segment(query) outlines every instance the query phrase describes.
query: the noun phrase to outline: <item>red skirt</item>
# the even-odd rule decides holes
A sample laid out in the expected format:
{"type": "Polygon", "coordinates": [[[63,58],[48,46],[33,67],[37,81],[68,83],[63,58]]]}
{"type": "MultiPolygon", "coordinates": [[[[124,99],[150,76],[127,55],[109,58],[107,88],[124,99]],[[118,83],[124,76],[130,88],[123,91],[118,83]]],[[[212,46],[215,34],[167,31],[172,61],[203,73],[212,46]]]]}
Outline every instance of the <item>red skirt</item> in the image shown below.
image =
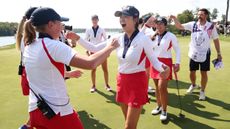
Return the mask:
{"type": "Polygon", "coordinates": [[[30,115],[30,125],[35,128],[40,129],[84,129],[84,128],[80,119],[78,115],[75,111],[71,114],[63,116],[60,116],[60,113],[55,116],[51,119],[50,120],[45,117],[39,109],[37,109],[29,113],[30,115]]]}
{"type": "Polygon", "coordinates": [[[117,77],[117,91],[116,100],[117,102],[126,104],[129,106],[137,108],[141,108],[140,107],[148,102],[148,92],[147,94],[148,83],[147,76],[145,71],[142,72],[141,72],[130,74],[123,74],[119,73],[117,77]]]}
{"type": "MultiPolygon", "coordinates": [[[[158,58],[159,60],[160,61],[166,65],[169,66],[170,70],[170,74],[168,78],[167,79],[167,80],[171,80],[172,78],[172,66],[173,66],[172,62],[172,58],[158,58]]],[[[150,68],[150,77],[153,79],[161,79],[159,75],[159,73],[152,65],[150,68]]]]}

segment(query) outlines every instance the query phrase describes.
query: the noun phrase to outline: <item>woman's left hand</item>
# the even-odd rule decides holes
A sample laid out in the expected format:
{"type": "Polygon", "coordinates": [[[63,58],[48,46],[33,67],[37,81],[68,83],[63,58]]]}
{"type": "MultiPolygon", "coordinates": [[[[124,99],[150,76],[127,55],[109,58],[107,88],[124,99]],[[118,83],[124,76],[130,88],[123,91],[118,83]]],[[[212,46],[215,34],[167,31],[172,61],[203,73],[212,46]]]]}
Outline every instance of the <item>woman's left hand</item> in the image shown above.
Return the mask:
{"type": "Polygon", "coordinates": [[[173,67],[174,71],[177,72],[180,70],[180,64],[174,64],[173,67]]]}

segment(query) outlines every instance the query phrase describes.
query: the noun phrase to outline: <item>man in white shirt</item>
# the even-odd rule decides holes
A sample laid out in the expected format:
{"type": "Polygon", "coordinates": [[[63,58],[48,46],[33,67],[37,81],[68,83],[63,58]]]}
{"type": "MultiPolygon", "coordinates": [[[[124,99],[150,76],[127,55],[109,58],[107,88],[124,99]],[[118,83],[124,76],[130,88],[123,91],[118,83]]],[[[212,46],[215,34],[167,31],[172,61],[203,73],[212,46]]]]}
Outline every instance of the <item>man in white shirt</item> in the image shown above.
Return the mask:
{"type": "MultiPolygon", "coordinates": [[[[106,40],[107,39],[105,31],[103,28],[99,27],[98,23],[99,19],[97,15],[93,15],[91,19],[92,21],[93,26],[90,28],[86,30],[86,35],[85,39],[91,43],[93,43],[95,45],[100,43],[106,40]]],[[[111,91],[111,89],[108,83],[109,75],[108,76],[107,60],[104,60],[106,61],[102,64],[102,68],[104,73],[105,84],[106,83],[105,87],[107,91],[111,91]]],[[[92,93],[96,91],[96,69],[93,69],[91,73],[91,77],[93,85],[92,86],[90,90],[91,94],[92,93]]],[[[87,50],[87,54],[90,55],[94,53],[92,52],[88,52],[87,50]]]]}
{"type": "Polygon", "coordinates": [[[217,54],[217,58],[218,60],[222,60],[221,52],[220,49],[220,45],[216,28],[213,24],[207,21],[207,19],[209,15],[209,13],[207,9],[203,8],[198,11],[198,21],[196,22],[191,22],[183,24],[182,24],[177,20],[175,16],[171,15],[170,18],[173,19],[177,28],[183,30],[187,30],[191,31],[191,41],[189,47],[190,67],[190,75],[191,85],[189,89],[188,88],[187,93],[192,93],[195,88],[198,88],[198,85],[196,85],[196,70],[200,70],[199,69],[200,66],[201,74],[201,89],[200,93],[199,100],[205,100],[205,89],[207,84],[208,78],[207,71],[211,70],[210,69],[210,56],[211,52],[210,45],[211,39],[213,39],[215,47],[217,54]]]}

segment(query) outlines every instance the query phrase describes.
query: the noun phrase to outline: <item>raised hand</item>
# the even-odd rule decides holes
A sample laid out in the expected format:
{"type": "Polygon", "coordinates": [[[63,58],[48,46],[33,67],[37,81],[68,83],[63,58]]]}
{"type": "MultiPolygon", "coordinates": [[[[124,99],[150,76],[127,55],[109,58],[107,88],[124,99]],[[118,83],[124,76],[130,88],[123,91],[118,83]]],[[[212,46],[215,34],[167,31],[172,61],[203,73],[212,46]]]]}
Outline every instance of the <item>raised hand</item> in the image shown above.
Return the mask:
{"type": "Polygon", "coordinates": [[[176,16],[172,15],[168,16],[168,19],[172,19],[172,20],[176,19],[176,16]]]}

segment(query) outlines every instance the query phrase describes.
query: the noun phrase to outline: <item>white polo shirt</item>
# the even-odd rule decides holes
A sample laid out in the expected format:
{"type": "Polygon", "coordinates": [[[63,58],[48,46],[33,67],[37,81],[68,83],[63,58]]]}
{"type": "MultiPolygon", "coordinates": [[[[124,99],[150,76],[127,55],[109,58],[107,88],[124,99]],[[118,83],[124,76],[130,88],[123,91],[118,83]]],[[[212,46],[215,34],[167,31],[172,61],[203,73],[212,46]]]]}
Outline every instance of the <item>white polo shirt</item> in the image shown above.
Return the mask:
{"type": "Polygon", "coordinates": [[[171,53],[172,48],[174,49],[176,56],[176,64],[180,64],[180,55],[181,55],[178,41],[176,37],[173,33],[169,32],[166,32],[166,33],[161,40],[160,43],[158,43],[159,35],[157,35],[155,40],[157,44],[156,46],[159,47],[160,51],[160,53],[158,57],[161,58],[172,58],[172,51],[171,53]]]}
{"type": "Polygon", "coordinates": [[[85,40],[89,41],[94,44],[97,44],[102,42],[106,40],[107,38],[105,30],[99,26],[97,27],[99,27],[96,33],[96,37],[95,38],[94,32],[91,26],[91,28],[86,29],[85,36],[85,40]]]}
{"type": "MultiPolygon", "coordinates": [[[[122,56],[124,48],[124,33],[116,37],[117,38],[120,45],[116,50],[118,61],[118,69],[119,73],[128,74],[136,73],[138,72],[145,71],[145,65],[146,55],[150,61],[153,65],[153,67],[160,72],[164,71],[164,69],[162,67],[163,64],[158,60],[157,55],[152,46],[152,41],[146,36],[145,36],[143,32],[139,32],[133,40],[126,54],[126,56],[124,59],[122,56]]],[[[79,43],[81,45],[85,48],[90,51],[95,52],[105,47],[107,43],[111,43],[113,38],[110,38],[112,39],[97,45],[93,45],[90,43],[80,38],[79,43]]]]}
{"type": "MultiPolygon", "coordinates": [[[[213,24],[210,22],[206,21],[205,25],[200,25],[200,23],[198,22],[196,23],[198,28],[198,29],[207,31],[207,29],[213,24]]],[[[183,26],[185,30],[188,30],[192,32],[195,21],[191,21],[193,22],[189,22],[181,25],[183,26]]],[[[214,27],[211,32],[210,35],[210,42],[212,38],[214,40],[218,38],[218,35],[216,27],[214,25],[214,27]]]]}
{"type": "MultiPolygon", "coordinates": [[[[39,38],[33,43],[25,47],[24,56],[24,62],[27,74],[27,78],[29,82],[30,87],[38,94],[39,94],[48,101],[56,105],[61,105],[66,104],[69,100],[69,96],[67,95],[67,91],[65,81],[63,77],[56,67],[52,64],[45,51],[42,45],[42,39],[39,38]]],[[[70,62],[73,57],[76,53],[74,50],[63,43],[57,40],[53,40],[48,38],[44,38],[44,42],[49,54],[53,59],[54,61],[69,65],[70,62]]],[[[73,109],[69,103],[65,106],[54,106],[50,104],[49,104],[56,114],[60,113],[61,116],[66,115],[73,113],[73,109]]],[[[34,94],[30,91],[29,100],[29,112],[33,111],[33,110],[37,109],[37,99],[34,94]]],[[[63,68],[64,70],[64,66],[63,64],[63,68]]]]}
{"type": "Polygon", "coordinates": [[[200,25],[200,23],[198,22],[194,22],[194,21],[192,22],[188,22],[190,23],[183,24],[183,28],[184,26],[185,30],[187,30],[191,31],[191,41],[189,45],[189,51],[188,56],[192,59],[197,62],[204,62],[206,59],[206,55],[208,50],[210,50],[210,45],[211,39],[215,39],[214,40],[218,38],[218,34],[215,26],[212,26],[212,23],[207,21],[206,21],[205,25],[200,25]],[[195,31],[193,33],[194,25],[196,23],[195,31]]]}

